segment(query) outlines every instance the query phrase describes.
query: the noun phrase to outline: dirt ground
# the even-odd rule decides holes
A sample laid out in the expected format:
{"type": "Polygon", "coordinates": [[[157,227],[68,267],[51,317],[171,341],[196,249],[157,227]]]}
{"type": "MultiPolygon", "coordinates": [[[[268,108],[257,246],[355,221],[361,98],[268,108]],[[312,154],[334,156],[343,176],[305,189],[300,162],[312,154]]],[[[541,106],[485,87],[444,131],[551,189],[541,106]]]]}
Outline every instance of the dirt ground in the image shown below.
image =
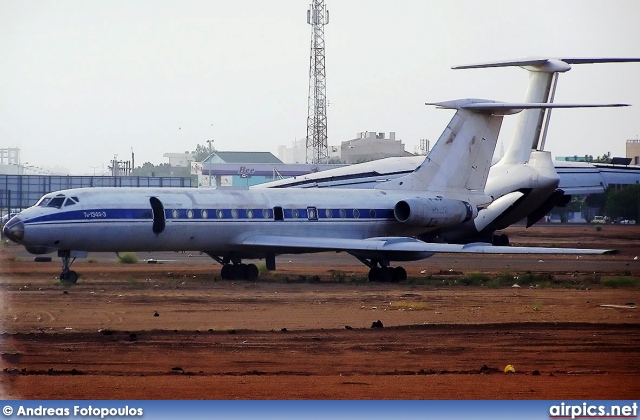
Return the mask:
{"type": "Polygon", "coordinates": [[[507,231],[513,244],[616,248],[622,253],[610,256],[478,256],[438,255],[422,261],[404,264],[410,279],[397,285],[364,282],[367,269],[348,255],[329,253],[315,255],[278,257],[278,271],[264,274],[258,282],[220,280],[219,265],[195,252],[140,255],[138,264],[120,264],[114,255],[96,254],[73,265],[82,276],[76,285],[62,285],[56,278],[61,267],[56,257],[52,263],[36,263],[21,247],[6,244],[0,247],[0,312],[1,398],[10,399],[637,399],[640,395],[640,259],[640,226],[562,226],[511,227],[507,231]],[[516,373],[504,373],[505,366],[512,365],[516,373]]]}

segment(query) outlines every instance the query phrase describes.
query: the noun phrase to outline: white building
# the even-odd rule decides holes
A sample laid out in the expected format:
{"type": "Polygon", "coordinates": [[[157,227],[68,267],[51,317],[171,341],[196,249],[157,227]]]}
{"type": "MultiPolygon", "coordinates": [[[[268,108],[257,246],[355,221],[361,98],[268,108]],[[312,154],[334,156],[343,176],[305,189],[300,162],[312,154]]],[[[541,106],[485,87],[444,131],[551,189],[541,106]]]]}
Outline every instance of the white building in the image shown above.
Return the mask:
{"type": "Polygon", "coordinates": [[[405,151],[404,145],[401,140],[396,140],[395,136],[395,132],[390,132],[388,139],[384,133],[366,131],[358,133],[355,139],[342,142],[341,147],[341,161],[350,164],[380,159],[390,157],[399,157],[411,155],[405,151]]]}
{"type": "Polygon", "coordinates": [[[20,148],[0,148],[0,174],[15,175],[23,175],[25,172],[25,166],[21,164],[20,157],[20,148]]]}
{"type": "Polygon", "coordinates": [[[284,163],[291,164],[302,163],[306,163],[306,140],[305,138],[298,140],[292,141],[290,148],[285,145],[279,145],[277,151],[277,155],[278,159],[284,163]]]}
{"type": "MultiPolygon", "coordinates": [[[[295,140],[291,143],[291,147],[287,147],[286,145],[278,145],[277,156],[283,163],[292,164],[306,164],[306,137],[299,140],[295,140]]],[[[340,148],[336,146],[329,146],[329,160],[340,161],[340,148]]]]}
{"type": "MultiPolygon", "coordinates": [[[[355,139],[342,142],[340,147],[334,146],[329,146],[329,157],[330,161],[350,164],[390,157],[398,157],[412,155],[405,151],[405,146],[401,140],[396,140],[395,136],[396,132],[390,132],[388,139],[383,132],[366,131],[358,133],[355,139]]],[[[306,163],[306,139],[294,140],[290,148],[285,145],[279,145],[277,153],[279,159],[285,163],[306,163]]]]}
{"type": "Polygon", "coordinates": [[[164,153],[162,156],[169,159],[169,165],[172,167],[184,167],[189,168],[194,160],[194,152],[185,151],[184,153],[164,153]]]}

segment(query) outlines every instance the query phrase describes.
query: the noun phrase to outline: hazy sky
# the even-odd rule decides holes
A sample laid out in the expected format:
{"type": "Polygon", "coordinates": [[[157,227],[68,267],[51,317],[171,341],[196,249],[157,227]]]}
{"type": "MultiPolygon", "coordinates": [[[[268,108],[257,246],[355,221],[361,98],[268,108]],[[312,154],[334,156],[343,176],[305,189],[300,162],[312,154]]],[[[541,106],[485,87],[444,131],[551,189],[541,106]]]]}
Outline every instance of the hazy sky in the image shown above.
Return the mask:
{"type": "MultiPolygon", "coordinates": [[[[93,173],[92,167],[106,165],[114,156],[127,161],[133,147],[137,166],[145,162],[166,163],[163,153],[188,151],[212,138],[218,150],[253,150],[277,152],[277,146],[306,136],[310,27],[306,22],[307,0],[233,1],[69,0],[47,1],[0,0],[0,147],[21,147],[23,162],[42,167],[62,166],[74,173],[93,173]]],[[[425,102],[471,97],[521,102],[529,76],[522,68],[451,70],[451,65],[532,56],[571,57],[640,57],[640,3],[636,0],[605,1],[425,0],[326,0],[331,22],[325,27],[329,145],[337,145],[363,131],[394,132],[412,152],[422,137],[435,141],[454,112],[425,106],[425,102]]],[[[640,64],[579,65],[560,77],[555,102],[631,103],[631,108],[555,110],[552,118],[546,147],[556,156],[610,153],[624,157],[626,140],[640,135],[640,64]]],[[[506,145],[512,136],[513,124],[507,120],[500,138],[506,145]]]]}

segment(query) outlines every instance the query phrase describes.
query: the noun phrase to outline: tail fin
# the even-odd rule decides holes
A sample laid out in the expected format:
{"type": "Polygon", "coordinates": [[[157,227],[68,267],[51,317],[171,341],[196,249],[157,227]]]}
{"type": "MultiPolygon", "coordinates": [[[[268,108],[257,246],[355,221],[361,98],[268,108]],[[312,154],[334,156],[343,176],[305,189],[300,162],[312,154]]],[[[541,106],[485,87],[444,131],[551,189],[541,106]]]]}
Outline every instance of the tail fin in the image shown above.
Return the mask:
{"type": "MultiPolygon", "coordinates": [[[[570,70],[572,64],[614,63],[625,62],[640,62],[640,58],[526,58],[524,59],[508,60],[458,66],[452,68],[459,69],[520,66],[529,72],[529,82],[524,101],[532,103],[553,103],[559,74],[570,70]]],[[[519,117],[513,139],[499,164],[506,164],[527,163],[532,149],[543,150],[545,142],[551,113],[551,109],[531,109],[523,112],[519,117]]],[[[585,107],[586,105],[576,105],[573,107],[585,107]]],[[[598,105],[602,106],[614,106],[612,105],[598,105]]]]}
{"type": "Polygon", "coordinates": [[[411,174],[380,184],[375,188],[384,189],[396,189],[426,191],[473,190],[483,190],[485,185],[502,121],[502,115],[494,115],[491,109],[474,109],[472,104],[493,104],[493,101],[474,99],[463,99],[459,100],[428,104],[447,109],[456,109],[457,111],[422,164],[417,167],[411,174]]]}
{"type": "Polygon", "coordinates": [[[571,104],[525,103],[507,103],[478,99],[462,99],[430,104],[445,109],[457,109],[456,113],[443,132],[433,148],[422,163],[411,174],[380,184],[375,188],[382,189],[407,190],[441,192],[462,191],[467,190],[484,191],[503,116],[517,113],[525,109],[538,109],[576,106],[571,104]]]}

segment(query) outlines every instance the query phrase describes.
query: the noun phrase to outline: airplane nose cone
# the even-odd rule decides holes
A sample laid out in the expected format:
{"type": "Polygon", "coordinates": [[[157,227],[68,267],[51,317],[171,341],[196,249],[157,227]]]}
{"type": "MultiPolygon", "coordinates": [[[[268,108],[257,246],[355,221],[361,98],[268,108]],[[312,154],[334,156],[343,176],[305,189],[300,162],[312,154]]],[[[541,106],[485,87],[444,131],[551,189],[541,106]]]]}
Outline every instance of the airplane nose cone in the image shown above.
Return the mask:
{"type": "Polygon", "coordinates": [[[18,217],[14,217],[8,221],[5,225],[3,229],[3,234],[8,238],[14,242],[19,243],[24,237],[24,224],[18,217]]]}

